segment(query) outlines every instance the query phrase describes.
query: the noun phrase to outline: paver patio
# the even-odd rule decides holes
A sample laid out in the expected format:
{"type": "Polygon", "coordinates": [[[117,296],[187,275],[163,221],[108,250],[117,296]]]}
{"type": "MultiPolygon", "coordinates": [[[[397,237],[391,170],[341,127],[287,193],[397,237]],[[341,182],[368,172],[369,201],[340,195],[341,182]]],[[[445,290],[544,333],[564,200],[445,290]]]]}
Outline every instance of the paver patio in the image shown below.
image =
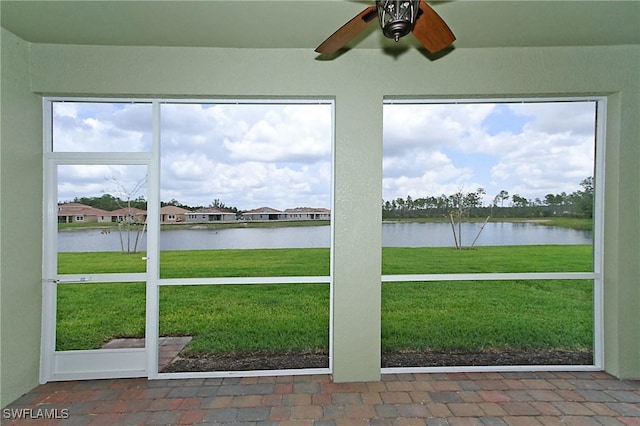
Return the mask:
{"type": "Polygon", "coordinates": [[[467,425],[525,426],[530,425],[580,425],[640,426],[640,381],[622,381],[602,372],[492,372],[486,373],[401,374],[383,375],[381,382],[333,383],[328,375],[153,380],[129,379],[53,382],[39,386],[2,410],[4,425],[32,424],[97,425],[191,424],[260,425],[416,425],[442,426],[467,425]]]}

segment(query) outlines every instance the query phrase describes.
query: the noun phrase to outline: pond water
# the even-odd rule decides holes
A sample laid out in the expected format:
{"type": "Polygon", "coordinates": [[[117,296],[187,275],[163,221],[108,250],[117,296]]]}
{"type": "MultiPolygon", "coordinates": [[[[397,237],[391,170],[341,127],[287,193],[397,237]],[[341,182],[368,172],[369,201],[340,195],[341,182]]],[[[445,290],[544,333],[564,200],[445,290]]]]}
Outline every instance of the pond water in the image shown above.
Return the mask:
{"type": "MultiPolygon", "coordinates": [[[[176,229],[161,231],[160,250],[242,249],[259,248],[310,248],[330,246],[330,226],[309,226],[305,227],[264,228],[237,228],[212,230],[176,229]]],[[[530,223],[495,222],[486,224],[480,233],[481,223],[466,223],[462,225],[462,244],[469,247],[477,236],[476,246],[563,244],[592,244],[592,232],[553,227],[530,223]]],[[[455,246],[451,225],[446,223],[384,223],[382,227],[383,247],[426,247],[455,246]]],[[[121,234],[116,230],[106,232],[99,229],[83,229],[58,232],[58,252],[121,251],[121,234]]],[[[146,238],[141,235],[138,250],[142,251],[146,250],[146,238]]],[[[130,234],[130,247],[134,247],[135,233],[130,234]]],[[[122,244],[127,245],[126,234],[122,234],[122,244]]]]}

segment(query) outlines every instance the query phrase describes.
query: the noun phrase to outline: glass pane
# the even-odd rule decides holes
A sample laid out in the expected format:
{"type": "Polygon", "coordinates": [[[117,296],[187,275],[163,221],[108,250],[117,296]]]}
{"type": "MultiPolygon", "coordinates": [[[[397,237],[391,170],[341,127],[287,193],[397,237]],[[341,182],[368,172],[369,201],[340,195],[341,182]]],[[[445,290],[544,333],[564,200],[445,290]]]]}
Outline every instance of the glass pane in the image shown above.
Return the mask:
{"type": "Polygon", "coordinates": [[[58,274],[146,272],[146,263],[143,259],[146,249],[146,228],[147,170],[146,166],[132,165],[59,165],[58,170],[58,274]]]}
{"type": "Polygon", "coordinates": [[[420,282],[405,282],[383,283],[382,300],[382,367],[500,365],[593,365],[593,280],[524,280],[518,281],[420,282]]]}
{"type": "Polygon", "coordinates": [[[314,368],[328,368],[329,322],[329,284],[262,284],[258,285],[232,285],[166,286],[160,288],[160,326],[159,371],[169,372],[192,371],[228,371],[314,368]]]}
{"type": "Polygon", "coordinates": [[[145,284],[141,282],[131,283],[59,284],[57,288],[56,347],[57,351],[144,347],[145,319],[145,284]]]}
{"type": "Polygon", "coordinates": [[[332,114],[332,105],[288,104],[163,104],[162,108],[161,175],[161,274],[162,278],[177,277],[329,275],[332,114]]]}
{"type": "Polygon", "coordinates": [[[521,103],[451,104],[384,104],[383,200],[382,204],[384,257],[387,265],[395,262],[386,256],[396,256],[399,249],[417,248],[403,252],[419,263],[404,261],[406,268],[383,273],[435,273],[557,271],[569,272],[593,270],[593,218],[596,102],[527,102],[521,103]]]}
{"type": "Polygon", "coordinates": [[[151,150],[152,106],[148,103],[65,102],[52,102],[53,127],[52,138],[54,152],[142,152],[151,150]]]}

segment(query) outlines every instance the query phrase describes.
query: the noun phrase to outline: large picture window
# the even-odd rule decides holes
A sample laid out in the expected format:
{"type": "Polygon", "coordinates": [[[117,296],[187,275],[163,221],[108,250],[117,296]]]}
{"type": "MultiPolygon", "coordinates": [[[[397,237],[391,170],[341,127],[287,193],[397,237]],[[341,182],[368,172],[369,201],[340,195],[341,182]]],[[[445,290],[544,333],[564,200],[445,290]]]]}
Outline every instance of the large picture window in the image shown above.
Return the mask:
{"type": "Polygon", "coordinates": [[[330,372],[330,336],[333,104],[329,101],[220,101],[108,99],[46,99],[45,104],[45,196],[44,271],[45,293],[43,371],[48,380],[136,375],[155,377],[171,373],[222,374],[238,370],[280,370],[292,373],[330,372]]]}
{"type": "Polygon", "coordinates": [[[161,197],[160,274],[163,278],[201,278],[205,277],[329,275],[329,259],[331,204],[331,106],[326,104],[249,104],[167,103],[161,105],[161,197]],[[188,269],[177,269],[176,265],[193,265],[188,269]]]}
{"type": "Polygon", "coordinates": [[[161,288],[159,305],[160,335],[181,335],[190,341],[173,364],[165,365],[162,344],[159,349],[159,370],[165,372],[185,372],[319,368],[329,368],[329,302],[331,194],[332,110],[331,104],[270,103],[266,104],[237,104],[170,102],[161,104],[160,231],[160,266],[161,288]],[[279,277],[294,281],[276,286],[279,277]],[[227,284],[245,284],[238,287],[227,284]]]}
{"type": "Polygon", "coordinates": [[[387,101],[384,106],[383,217],[382,368],[469,367],[559,365],[599,365],[601,361],[600,304],[601,161],[598,119],[605,101],[597,99],[524,99],[500,101],[465,101],[445,102],[387,101]]]}

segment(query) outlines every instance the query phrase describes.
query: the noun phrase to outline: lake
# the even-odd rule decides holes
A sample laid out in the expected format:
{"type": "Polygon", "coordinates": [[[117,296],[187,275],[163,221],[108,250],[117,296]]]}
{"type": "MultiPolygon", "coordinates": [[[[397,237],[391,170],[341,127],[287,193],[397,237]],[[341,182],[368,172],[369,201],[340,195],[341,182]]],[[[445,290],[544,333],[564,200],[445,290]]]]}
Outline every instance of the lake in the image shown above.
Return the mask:
{"type": "MultiPolygon", "coordinates": [[[[310,226],[308,227],[256,228],[237,228],[210,230],[202,229],[174,229],[162,231],[160,238],[160,250],[244,249],[261,248],[313,248],[330,246],[330,226],[310,226]]],[[[592,244],[592,232],[525,223],[496,222],[486,224],[475,245],[480,246],[511,245],[575,244],[592,244]]],[[[455,246],[450,223],[384,223],[382,227],[383,247],[426,247],[455,246]]],[[[120,251],[120,236],[117,230],[106,232],[96,229],[84,229],[80,230],[65,230],[58,233],[58,252],[120,251]]],[[[469,246],[477,236],[482,223],[465,223],[462,227],[462,241],[464,246],[469,246]]],[[[139,251],[146,251],[146,239],[142,236],[139,251]]],[[[131,248],[135,237],[132,232],[131,239],[131,248]]],[[[123,233],[124,243],[126,248],[126,234],[123,233]]]]}

